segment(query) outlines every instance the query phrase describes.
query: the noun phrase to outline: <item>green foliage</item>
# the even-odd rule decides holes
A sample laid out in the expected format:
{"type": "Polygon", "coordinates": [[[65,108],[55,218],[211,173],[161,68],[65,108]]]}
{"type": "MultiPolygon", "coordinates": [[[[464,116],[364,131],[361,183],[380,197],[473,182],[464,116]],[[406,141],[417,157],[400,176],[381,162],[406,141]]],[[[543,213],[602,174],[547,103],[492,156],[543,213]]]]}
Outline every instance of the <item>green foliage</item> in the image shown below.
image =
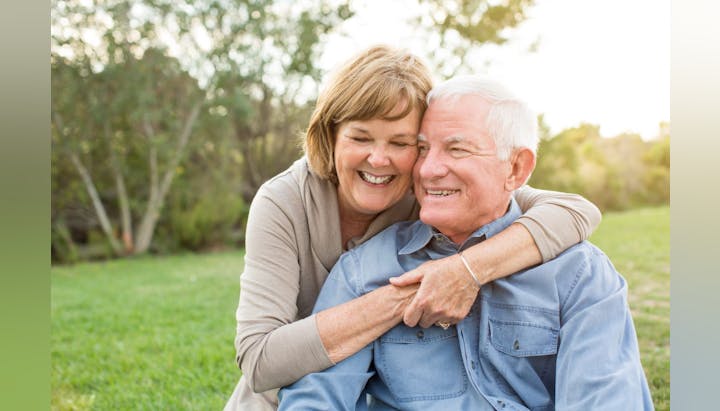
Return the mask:
{"type": "Polygon", "coordinates": [[[538,149],[538,161],[529,184],[539,188],[578,193],[589,199],[602,210],[622,210],[645,205],[669,204],[669,135],[658,140],[644,141],[638,135],[625,134],[610,138],[605,138],[600,135],[598,126],[584,124],[577,127],[565,130],[553,137],[541,138],[538,149]]]}
{"type": "Polygon", "coordinates": [[[72,243],[58,231],[53,236],[54,261],[71,261],[77,258],[68,244],[74,244],[83,251],[93,248],[86,240],[101,232],[101,207],[111,221],[102,227],[119,255],[115,237],[124,239],[127,253],[147,251],[147,238],[156,240],[150,249],[172,251],[182,246],[194,249],[228,241],[229,234],[242,225],[243,208],[266,179],[287,167],[301,153],[295,140],[309,118],[310,103],[299,92],[319,79],[317,46],[327,32],[353,14],[347,3],[322,1],[297,3],[266,0],[150,0],[139,3],[129,0],[96,1],[54,0],[51,16],[53,221],[65,220],[72,243]],[[80,167],[86,168],[100,201],[91,203],[88,184],[80,180],[80,167]],[[218,148],[211,156],[207,147],[218,148]],[[70,161],[76,157],[81,167],[70,161]],[[192,190],[175,195],[176,190],[192,190]],[[74,213],[79,208],[90,212],[74,213]]]}
{"type": "Polygon", "coordinates": [[[78,261],[80,256],[76,245],[66,224],[61,218],[56,219],[51,228],[51,241],[52,247],[51,251],[55,260],[68,263],[73,263],[78,261]]]}
{"type": "Polygon", "coordinates": [[[508,39],[511,29],[515,28],[526,19],[526,11],[535,4],[535,0],[419,0],[420,8],[426,10],[418,20],[418,26],[427,28],[430,47],[434,51],[429,58],[442,76],[447,78],[456,74],[462,69],[466,69],[466,55],[472,50],[487,44],[503,45],[508,39]],[[439,41],[436,45],[432,43],[434,37],[439,37],[439,41]]]}
{"type": "Polygon", "coordinates": [[[194,193],[187,191],[178,191],[177,196],[184,198],[174,200],[167,214],[168,222],[159,234],[160,242],[174,241],[174,247],[169,251],[206,249],[215,246],[230,245],[233,235],[233,230],[236,226],[241,225],[247,211],[247,207],[241,198],[234,192],[207,193],[198,197],[191,195],[194,193]]]}

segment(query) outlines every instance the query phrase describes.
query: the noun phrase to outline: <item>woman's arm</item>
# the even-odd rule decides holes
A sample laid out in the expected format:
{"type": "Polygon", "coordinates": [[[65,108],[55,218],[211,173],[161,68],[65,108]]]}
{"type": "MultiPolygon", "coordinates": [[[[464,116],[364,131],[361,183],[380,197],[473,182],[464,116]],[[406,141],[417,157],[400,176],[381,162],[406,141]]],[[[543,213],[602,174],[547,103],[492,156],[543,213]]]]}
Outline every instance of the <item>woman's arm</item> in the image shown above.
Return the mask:
{"type": "MultiPolygon", "coordinates": [[[[508,228],[485,241],[462,252],[482,285],[550,259],[571,246],[586,239],[599,224],[602,215],[596,207],[580,195],[540,190],[525,186],[515,192],[516,200],[525,213],[508,228]]],[[[420,289],[404,313],[404,321],[409,327],[419,324],[426,328],[438,321],[458,322],[466,316],[470,309],[479,289],[459,257],[455,255],[450,257],[425,263],[414,270],[391,280],[392,284],[400,286],[421,282],[420,289]]]]}
{"type": "Polygon", "coordinates": [[[369,293],[337,306],[316,313],[317,328],[329,357],[333,362],[337,363],[354,354],[402,321],[404,311],[418,289],[419,284],[412,284],[406,287],[397,287],[392,285],[381,287],[369,293]]]}
{"type": "Polygon", "coordinates": [[[404,310],[418,287],[403,287],[385,286],[354,300],[296,321],[298,314],[297,302],[301,276],[315,273],[302,273],[298,260],[298,249],[293,231],[293,222],[276,203],[260,192],[256,197],[251,207],[246,233],[245,269],[241,278],[241,293],[237,313],[237,332],[235,342],[238,364],[253,391],[260,392],[288,385],[307,374],[322,370],[355,353],[401,321],[404,310]]]}
{"type": "Polygon", "coordinates": [[[298,316],[297,302],[301,275],[297,247],[291,218],[261,188],[251,204],[246,231],[246,244],[245,265],[241,280],[240,298],[236,313],[237,331],[235,340],[236,360],[251,388],[257,393],[281,386],[285,372],[291,375],[302,375],[304,369],[324,369],[332,364],[324,350],[315,326],[314,318],[309,317],[295,321],[298,316]]]}
{"type": "MultiPolygon", "coordinates": [[[[598,208],[592,203],[579,195],[554,191],[540,190],[528,186],[524,186],[515,191],[514,196],[524,214],[515,222],[523,225],[530,233],[542,257],[542,263],[551,260],[571,246],[587,239],[598,226],[602,217],[598,208]]],[[[521,265],[516,271],[527,267],[527,265],[521,265]]]]}

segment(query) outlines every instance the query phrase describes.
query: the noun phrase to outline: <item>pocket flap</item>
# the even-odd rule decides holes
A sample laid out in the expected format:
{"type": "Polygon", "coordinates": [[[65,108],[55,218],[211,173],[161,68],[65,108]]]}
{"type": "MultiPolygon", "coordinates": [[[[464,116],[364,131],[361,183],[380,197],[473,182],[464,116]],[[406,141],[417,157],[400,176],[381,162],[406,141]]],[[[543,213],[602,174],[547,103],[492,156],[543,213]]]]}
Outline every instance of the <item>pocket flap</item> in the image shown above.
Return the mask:
{"type": "Polygon", "coordinates": [[[428,328],[422,328],[418,326],[410,328],[401,323],[390,330],[380,337],[381,342],[396,343],[430,343],[443,340],[457,336],[457,331],[455,326],[444,329],[438,326],[432,326],[428,328]]]}
{"type": "Polygon", "coordinates": [[[558,330],[550,327],[524,322],[516,322],[496,320],[490,318],[490,341],[494,348],[506,354],[518,357],[548,355],[557,354],[558,338],[558,330]]]}

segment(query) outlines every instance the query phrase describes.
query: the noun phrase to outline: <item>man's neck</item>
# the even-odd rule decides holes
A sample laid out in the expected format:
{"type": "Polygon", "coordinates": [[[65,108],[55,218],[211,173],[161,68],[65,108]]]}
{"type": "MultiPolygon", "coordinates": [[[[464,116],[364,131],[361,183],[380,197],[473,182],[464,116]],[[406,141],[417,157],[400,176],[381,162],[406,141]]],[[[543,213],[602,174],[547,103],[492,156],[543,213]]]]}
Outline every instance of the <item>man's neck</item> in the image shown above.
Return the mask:
{"type": "Polygon", "coordinates": [[[434,227],[446,236],[459,247],[475,232],[482,227],[495,221],[503,217],[510,209],[512,202],[508,200],[507,206],[503,208],[498,208],[495,212],[488,214],[479,217],[477,222],[473,226],[475,227],[467,231],[458,232],[447,232],[438,227],[434,227]]]}

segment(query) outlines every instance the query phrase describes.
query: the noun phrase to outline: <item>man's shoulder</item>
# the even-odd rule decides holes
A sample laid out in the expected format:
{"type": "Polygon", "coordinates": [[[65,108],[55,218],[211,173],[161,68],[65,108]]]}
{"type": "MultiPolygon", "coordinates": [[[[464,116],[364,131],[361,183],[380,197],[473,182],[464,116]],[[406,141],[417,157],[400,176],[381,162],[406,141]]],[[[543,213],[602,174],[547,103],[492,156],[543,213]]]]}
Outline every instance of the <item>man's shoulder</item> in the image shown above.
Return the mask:
{"type": "Polygon", "coordinates": [[[585,240],[569,248],[561,253],[555,258],[544,263],[540,266],[551,265],[575,265],[579,264],[584,265],[588,265],[593,261],[598,259],[605,260],[609,260],[606,254],[598,247],[589,241],[585,240]]]}
{"type": "Polygon", "coordinates": [[[404,221],[393,224],[358,246],[342,254],[336,266],[342,266],[344,275],[356,275],[365,292],[369,291],[377,287],[388,283],[388,279],[393,276],[399,275],[405,272],[398,260],[398,250],[407,243],[412,236],[415,224],[420,221],[404,221]]]}
{"type": "Polygon", "coordinates": [[[614,288],[622,286],[625,282],[621,274],[617,271],[609,258],[600,248],[588,241],[584,241],[569,248],[555,258],[539,266],[541,270],[554,277],[558,290],[561,295],[569,293],[579,285],[603,288],[607,287],[614,288]]]}
{"type": "Polygon", "coordinates": [[[541,264],[518,272],[513,275],[498,281],[506,280],[512,283],[520,284],[526,282],[533,283],[536,281],[554,281],[560,287],[576,282],[578,276],[596,271],[595,267],[613,267],[609,259],[602,250],[588,241],[583,241],[569,248],[554,258],[541,264]]]}

